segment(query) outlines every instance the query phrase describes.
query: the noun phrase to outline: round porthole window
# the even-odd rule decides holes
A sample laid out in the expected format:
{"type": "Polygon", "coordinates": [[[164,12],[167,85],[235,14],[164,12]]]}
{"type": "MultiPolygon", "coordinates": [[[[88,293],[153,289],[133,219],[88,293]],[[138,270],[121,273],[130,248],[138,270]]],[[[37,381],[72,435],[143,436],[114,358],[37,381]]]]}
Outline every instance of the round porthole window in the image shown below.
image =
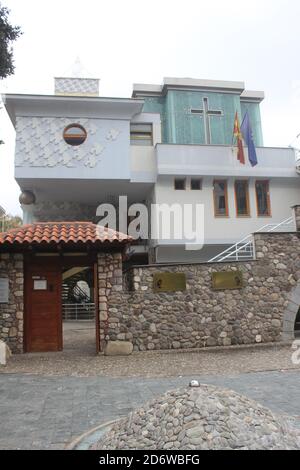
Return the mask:
{"type": "Polygon", "coordinates": [[[85,141],[87,137],[87,133],[83,126],[82,126],[78,124],[72,124],[68,126],[67,126],[64,131],[63,133],[63,137],[66,143],[70,145],[75,146],[81,145],[85,141]]]}

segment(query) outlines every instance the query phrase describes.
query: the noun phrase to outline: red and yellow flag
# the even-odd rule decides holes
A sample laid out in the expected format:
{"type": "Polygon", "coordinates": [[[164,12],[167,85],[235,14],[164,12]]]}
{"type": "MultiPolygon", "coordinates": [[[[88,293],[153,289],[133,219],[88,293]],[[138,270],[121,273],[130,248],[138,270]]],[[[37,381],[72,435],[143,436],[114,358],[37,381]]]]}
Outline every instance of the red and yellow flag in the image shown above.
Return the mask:
{"type": "Polygon", "coordinates": [[[236,111],[234,125],[234,129],[233,134],[237,141],[237,145],[238,149],[237,158],[240,162],[241,164],[245,164],[245,158],[243,144],[242,133],[241,133],[239,121],[238,117],[238,113],[236,111]]]}

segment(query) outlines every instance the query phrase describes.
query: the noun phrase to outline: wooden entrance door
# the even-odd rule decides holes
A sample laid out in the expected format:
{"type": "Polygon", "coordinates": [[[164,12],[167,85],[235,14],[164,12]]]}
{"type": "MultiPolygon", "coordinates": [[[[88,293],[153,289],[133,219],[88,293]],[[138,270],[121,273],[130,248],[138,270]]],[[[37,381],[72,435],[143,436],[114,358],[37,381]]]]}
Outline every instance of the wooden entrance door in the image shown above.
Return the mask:
{"type": "Polygon", "coordinates": [[[57,351],[62,350],[62,324],[61,301],[61,290],[62,280],[61,269],[59,259],[50,260],[45,258],[40,260],[33,260],[28,263],[25,273],[25,289],[26,293],[25,314],[25,325],[26,329],[25,342],[25,348],[27,352],[38,352],[57,351]]]}

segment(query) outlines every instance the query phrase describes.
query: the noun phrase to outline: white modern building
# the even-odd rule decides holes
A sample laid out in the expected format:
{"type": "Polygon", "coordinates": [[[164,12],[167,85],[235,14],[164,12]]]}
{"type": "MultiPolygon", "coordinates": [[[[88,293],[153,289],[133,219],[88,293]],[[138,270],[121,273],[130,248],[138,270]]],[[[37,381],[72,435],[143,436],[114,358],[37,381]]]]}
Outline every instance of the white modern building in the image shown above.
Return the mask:
{"type": "Polygon", "coordinates": [[[75,78],[55,78],[55,95],[5,95],[5,106],[16,131],[15,177],[20,187],[25,223],[45,221],[99,221],[97,206],[108,202],[118,208],[119,196],[127,196],[129,204],[179,204],[183,208],[185,204],[202,204],[204,209],[204,247],[200,250],[186,250],[186,239],[164,240],[158,234],[154,239],[137,241],[130,253],[130,260],[135,263],[206,262],[256,230],[277,230],[276,226],[284,222],[279,229],[294,231],[291,207],[299,202],[300,181],[296,169],[294,149],[264,147],[259,105],[264,98],[263,92],[246,91],[244,83],[190,79],[166,78],[162,85],[134,85],[132,98],[112,98],[99,96],[99,81],[95,79],[75,78]],[[237,159],[233,138],[233,128],[236,111],[241,122],[246,112],[249,114],[256,148],[258,164],[252,167],[248,161],[245,147],[246,165],[241,164],[237,159]]]}

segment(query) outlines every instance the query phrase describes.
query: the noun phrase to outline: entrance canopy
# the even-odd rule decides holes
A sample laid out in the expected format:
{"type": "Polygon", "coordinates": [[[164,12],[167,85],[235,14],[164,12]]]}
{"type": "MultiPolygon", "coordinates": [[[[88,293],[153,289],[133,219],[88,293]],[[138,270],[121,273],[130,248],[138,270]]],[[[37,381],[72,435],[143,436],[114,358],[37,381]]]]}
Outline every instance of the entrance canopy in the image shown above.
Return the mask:
{"type": "Polygon", "coordinates": [[[0,234],[0,251],[6,251],[13,250],[24,251],[27,247],[46,248],[76,248],[76,250],[88,246],[95,249],[104,249],[109,250],[115,247],[120,249],[120,245],[124,246],[132,241],[132,238],[124,234],[90,222],[49,222],[45,223],[38,223],[25,225],[0,234]]]}

